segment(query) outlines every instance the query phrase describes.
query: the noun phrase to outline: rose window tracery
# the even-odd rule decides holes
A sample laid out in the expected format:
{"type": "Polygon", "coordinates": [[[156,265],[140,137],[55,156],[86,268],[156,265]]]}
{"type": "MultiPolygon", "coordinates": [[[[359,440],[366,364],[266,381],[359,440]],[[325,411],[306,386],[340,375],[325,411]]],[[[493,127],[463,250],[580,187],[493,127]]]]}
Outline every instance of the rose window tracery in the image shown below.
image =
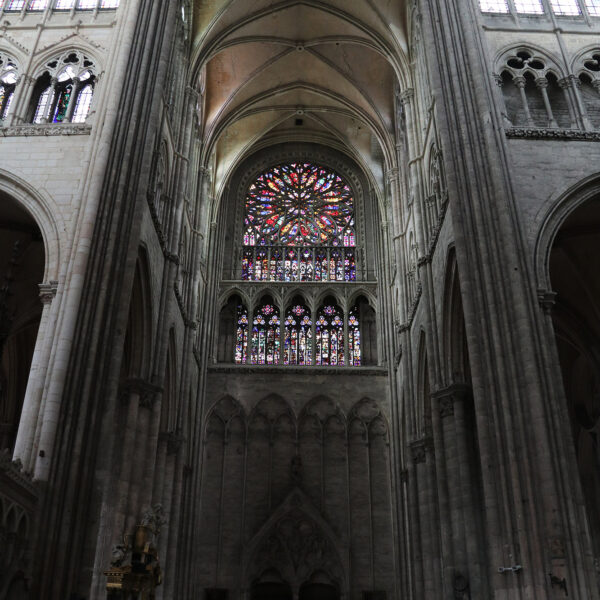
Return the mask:
{"type": "Polygon", "coordinates": [[[242,265],[242,279],[257,281],[354,281],[356,277],[355,248],[356,244],[354,203],[352,189],[335,171],[319,165],[299,161],[274,166],[260,174],[248,189],[245,206],[242,265]]]}

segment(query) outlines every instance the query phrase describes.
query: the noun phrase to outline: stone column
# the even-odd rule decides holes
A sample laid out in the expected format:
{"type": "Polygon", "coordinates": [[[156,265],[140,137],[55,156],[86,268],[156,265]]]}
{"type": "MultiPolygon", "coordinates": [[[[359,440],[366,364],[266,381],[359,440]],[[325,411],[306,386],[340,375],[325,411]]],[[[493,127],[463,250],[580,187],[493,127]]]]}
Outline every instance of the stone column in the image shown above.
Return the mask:
{"type": "Polygon", "coordinates": [[[77,77],[73,79],[71,94],[64,120],[67,123],[71,122],[78,100],[79,92],[81,88],[81,80],[77,77]]]}
{"type": "Polygon", "coordinates": [[[486,537],[486,569],[492,598],[551,598],[552,591],[547,574],[551,568],[549,539],[568,537],[566,579],[573,584],[573,596],[598,599],[598,588],[592,574],[582,574],[578,566],[586,561],[591,550],[571,517],[576,511],[572,496],[564,492],[570,482],[554,442],[559,426],[551,408],[561,391],[555,388],[543,366],[542,326],[535,295],[528,245],[519,226],[519,194],[508,159],[509,153],[505,136],[497,135],[502,123],[488,72],[490,55],[477,2],[457,0],[419,0],[423,11],[424,37],[430,62],[433,92],[438,100],[435,107],[444,154],[449,162],[447,170],[449,198],[457,259],[461,275],[461,288],[473,386],[474,409],[481,457],[486,537]],[[498,567],[525,564],[518,576],[499,573],[498,567]]]}
{"type": "Polygon", "coordinates": [[[51,349],[54,330],[54,325],[51,321],[52,302],[56,294],[58,282],[52,281],[46,284],[40,284],[40,297],[43,307],[39,328],[26,391],[21,414],[13,458],[21,461],[25,470],[30,471],[33,465],[34,458],[32,456],[37,450],[34,443],[38,420],[40,416],[42,396],[51,349]]]}
{"type": "Polygon", "coordinates": [[[575,128],[578,126],[577,119],[573,106],[573,98],[570,93],[571,85],[571,81],[568,77],[558,80],[558,84],[562,91],[568,108],[570,119],[570,127],[575,128]]]}
{"type": "Polygon", "coordinates": [[[553,114],[547,91],[548,81],[544,76],[535,80],[536,85],[540,91],[542,96],[546,111],[548,120],[548,126],[552,128],[557,128],[558,126],[553,114]]]}
{"type": "Polygon", "coordinates": [[[526,94],[525,90],[526,82],[526,78],[519,76],[514,78],[513,79],[513,84],[518,88],[519,92],[521,98],[523,111],[525,116],[526,124],[531,127],[536,126],[532,118],[526,94]]]}
{"type": "Polygon", "coordinates": [[[28,75],[23,74],[20,77],[15,88],[14,95],[11,103],[12,107],[5,125],[10,126],[19,124],[23,122],[25,113],[29,108],[32,90],[35,84],[35,79],[28,75]]]}
{"type": "Polygon", "coordinates": [[[47,103],[42,114],[40,121],[43,124],[51,122],[53,112],[58,102],[57,92],[58,80],[56,77],[52,77],[51,80],[50,90],[47,103]]]}
{"type": "Polygon", "coordinates": [[[580,89],[581,83],[579,79],[573,75],[569,75],[568,80],[570,83],[570,88],[573,93],[580,117],[581,128],[585,130],[594,130],[594,127],[589,118],[585,104],[581,95],[580,89]]]}

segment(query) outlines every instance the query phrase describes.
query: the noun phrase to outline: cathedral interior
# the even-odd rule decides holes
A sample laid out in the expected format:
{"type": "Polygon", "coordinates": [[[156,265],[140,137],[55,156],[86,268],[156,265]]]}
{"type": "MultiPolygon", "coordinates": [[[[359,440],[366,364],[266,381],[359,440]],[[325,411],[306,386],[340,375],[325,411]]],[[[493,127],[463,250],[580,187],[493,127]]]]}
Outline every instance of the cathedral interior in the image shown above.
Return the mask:
{"type": "Polygon", "coordinates": [[[0,600],[513,600],[600,599],[600,0],[0,0],[0,600]]]}

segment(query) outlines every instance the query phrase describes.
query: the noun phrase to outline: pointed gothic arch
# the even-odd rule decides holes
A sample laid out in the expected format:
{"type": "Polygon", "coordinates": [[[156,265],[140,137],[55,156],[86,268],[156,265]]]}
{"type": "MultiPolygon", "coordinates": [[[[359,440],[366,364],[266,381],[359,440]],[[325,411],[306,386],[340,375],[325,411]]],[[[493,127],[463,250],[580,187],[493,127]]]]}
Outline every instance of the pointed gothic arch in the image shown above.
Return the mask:
{"type": "Polygon", "coordinates": [[[455,248],[451,247],[448,253],[446,264],[446,273],[443,310],[443,339],[442,343],[443,351],[445,384],[464,383],[470,380],[470,369],[467,340],[457,258],[455,248]]]}
{"type": "Polygon", "coordinates": [[[266,572],[275,571],[297,592],[303,584],[308,583],[319,573],[325,573],[344,594],[348,589],[348,565],[344,559],[339,538],[311,500],[300,488],[294,488],[273,512],[244,548],[242,564],[243,579],[249,587],[266,572]]]}
{"type": "Polygon", "coordinates": [[[556,349],[566,404],[567,421],[570,432],[571,449],[565,448],[571,463],[573,450],[586,517],[583,540],[591,545],[594,559],[600,558],[600,518],[597,509],[600,498],[600,403],[600,321],[597,308],[597,300],[600,281],[597,270],[600,266],[596,254],[597,245],[600,241],[600,191],[596,187],[595,193],[588,197],[585,193],[566,200],[566,205],[561,211],[564,217],[553,238],[547,265],[552,291],[547,297],[546,305],[551,315],[556,344],[556,349]]]}
{"type": "Polygon", "coordinates": [[[130,300],[129,315],[125,338],[121,370],[122,378],[132,378],[149,379],[152,359],[153,321],[151,270],[149,264],[147,251],[143,245],[138,250],[138,257],[136,261],[133,285],[130,300]]]}

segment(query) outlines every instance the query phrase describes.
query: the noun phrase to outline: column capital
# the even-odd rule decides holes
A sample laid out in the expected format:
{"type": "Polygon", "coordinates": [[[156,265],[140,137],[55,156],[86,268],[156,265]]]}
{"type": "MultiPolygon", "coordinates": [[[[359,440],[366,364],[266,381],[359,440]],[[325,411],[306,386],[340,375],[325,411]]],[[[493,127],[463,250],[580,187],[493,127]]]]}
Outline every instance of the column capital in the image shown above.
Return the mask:
{"type": "Polygon", "coordinates": [[[526,82],[525,78],[521,76],[517,76],[512,79],[513,83],[516,87],[520,89],[524,89],[526,82]]]}
{"type": "Polygon", "coordinates": [[[413,88],[409,88],[405,90],[401,92],[400,92],[398,97],[400,101],[403,105],[410,103],[411,101],[414,97],[414,90],[413,88]]]}
{"type": "Polygon", "coordinates": [[[120,394],[123,402],[127,402],[131,394],[138,394],[140,407],[148,408],[152,408],[157,398],[158,394],[163,392],[163,388],[155,385],[141,378],[129,378],[121,384],[120,394]]]}
{"type": "Polygon", "coordinates": [[[50,304],[56,295],[58,286],[58,281],[52,281],[52,280],[47,283],[42,283],[38,285],[39,289],[39,296],[43,305],[50,304]]]}
{"type": "Polygon", "coordinates": [[[540,77],[535,80],[535,82],[536,86],[541,89],[544,89],[548,87],[548,80],[544,77],[540,77]]]}
{"type": "Polygon", "coordinates": [[[546,314],[549,314],[556,303],[556,299],[557,293],[551,290],[543,289],[538,289],[537,292],[538,301],[540,305],[543,309],[546,314]]]}
{"type": "Polygon", "coordinates": [[[558,84],[561,89],[570,89],[572,86],[572,82],[569,76],[563,78],[558,80],[558,84]]]}
{"type": "Polygon", "coordinates": [[[396,181],[399,175],[399,168],[397,167],[393,167],[386,172],[386,177],[389,182],[396,181]]]}
{"type": "Polygon", "coordinates": [[[454,383],[445,388],[438,390],[431,395],[432,400],[437,401],[438,409],[442,418],[454,415],[454,407],[457,402],[463,401],[472,393],[472,389],[470,385],[465,383],[454,383]]]}
{"type": "Polygon", "coordinates": [[[433,454],[434,447],[432,437],[426,436],[415,440],[409,444],[412,459],[414,464],[422,464],[427,462],[427,454],[429,453],[433,454]]]}

